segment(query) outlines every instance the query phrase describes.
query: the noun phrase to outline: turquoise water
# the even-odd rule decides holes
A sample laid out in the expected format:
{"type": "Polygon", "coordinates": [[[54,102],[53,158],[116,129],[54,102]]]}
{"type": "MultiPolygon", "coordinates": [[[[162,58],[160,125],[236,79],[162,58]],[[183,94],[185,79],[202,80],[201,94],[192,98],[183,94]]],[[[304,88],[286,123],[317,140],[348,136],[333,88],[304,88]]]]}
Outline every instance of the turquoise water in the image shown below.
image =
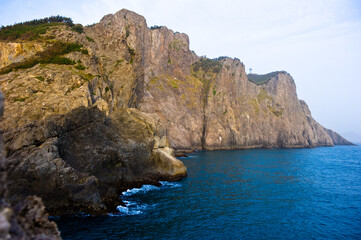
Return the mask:
{"type": "Polygon", "coordinates": [[[162,187],[146,186],[123,193],[122,197],[128,207],[119,207],[119,214],[99,217],[88,216],[64,217],[56,219],[64,239],[361,239],[361,146],[339,146],[331,148],[299,149],[265,149],[230,151],[198,152],[181,160],[187,165],[189,177],[179,182],[174,183],[162,182],[162,187]]]}

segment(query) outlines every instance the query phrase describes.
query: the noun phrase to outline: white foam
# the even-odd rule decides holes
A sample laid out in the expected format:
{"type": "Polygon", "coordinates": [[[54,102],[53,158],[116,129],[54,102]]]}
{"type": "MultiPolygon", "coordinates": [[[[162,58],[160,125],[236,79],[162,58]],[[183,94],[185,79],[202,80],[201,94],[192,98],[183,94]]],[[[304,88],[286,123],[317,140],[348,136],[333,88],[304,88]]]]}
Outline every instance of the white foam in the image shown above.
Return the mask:
{"type": "Polygon", "coordinates": [[[109,216],[117,216],[132,215],[136,215],[144,213],[145,210],[149,208],[153,208],[158,204],[146,205],[148,204],[143,204],[141,205],[134,201],[130,201],[131,197],[130,196],[137,194],[143,194],[148,192],[151,191],[159,190],[163,188],[171,188],[180,187],[181,185],[180,183],[163,181],[160,181],[161,186],[159,187],[152,185],[144,185],[140,188],[136,188],[125,190],[127,191],[122,192],[123,199],[126,206],[118,206],[117,209],[120,212],[116,214],[109,214],[109,216]]]}
{"type": "Polygon", "coordinates": [[[133,206],[131,207],[135,206],[138,206],[136,202],[130,201],[124,201],[125,205],[128,207],[133,206]]]}
{"type": "Polygon", "coordinates": [[[156,207],[157,204],[148,205],[146,204],[139,205],[135,202],[131,201],[124,201],[124,202],[126,206],[122,206],[120,205],[117,207],[118,213],[114,214],[109,214],[109,216],[117,216],[132,215],[136,215],[144,213],[145,210],[147,209],[156,207]]]}
{"type": "Polygon", "coordinates": [[[159,182],[163,185],[162,186],[173,188],[175,187],[179,187],[182,185],[179,183],[175,182],[161,181],[159,182]]]}
{"type": "Polygon", "coordinates": [[[142,213],[142,211],[141,210],[133,209],[129,208],[129,206],[118,206],[117,209],[118,210],[120,215],[137,215],[142,213]]]}
{"type": "Polygon", "coordinates": [[[143,193],[154,190],[158,190],[160,188],[152,185],[144,185],[140,188],[137,188],[129,189],[126,191],[122,192],[122,195],[126,196],[130,196],[138,193],[143,193]]]}
{"type": "Polygon", "coordinates": [[[140,188],[137,188],[129,189],[123,192],[122,193],[123,196],[129,196],[140,193],[145,193],[150,191],[159,190],[163,187],[172,188],[181,186],[181,184],[176,182],[160,181],[161,185],[161,187],[159,187],[152,185],[144,185],[140,188]]]}

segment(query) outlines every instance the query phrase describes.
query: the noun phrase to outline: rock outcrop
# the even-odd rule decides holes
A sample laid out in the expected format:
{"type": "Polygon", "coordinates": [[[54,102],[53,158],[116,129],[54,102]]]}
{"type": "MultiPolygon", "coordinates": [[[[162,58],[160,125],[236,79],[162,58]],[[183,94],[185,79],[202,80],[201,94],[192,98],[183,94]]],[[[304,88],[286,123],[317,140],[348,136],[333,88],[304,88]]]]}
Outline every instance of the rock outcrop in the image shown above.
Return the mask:
{"type": "Polygon", "coordinates": [[[28,42],[22,43],[14,43],[0,42],[0,47],[1,51],[0,58],[0,68],[4,67],[13,63],[20,62],[34,55],[35,53],[43,50],[41,44],[37,43],[28,42]]]}
{"type": "Polygon", "coordinates": [[[329,129],[324,128],[327,133],[331,138],[334,144],[337,145],[356,145],[351,142],[347,140],[337,133],[329,129]]]}
{"type": "Polygon", "coordinates": [[[82,33],[76,32],[65,25],[59,24],[52,26],[38,39],[26,42],[5,42],[0,45],[0,64],[3,68],[0,82],[7,99],[6,112],[1,123],[4,138],[9,180],[10,201],[15,204],[30,194],[40,195],[51,214],[59,214],[79,212],[102,213],[113,211],[121,201],[118,196],[123,189],[160,180],[177,180],[186,176],[186,168],[181,162],[173,157],[173,149],[180,151],[230,149],[264,147],[305,147],[328,146],[347,142],[325,129],[314,120],[306,104],[297,98],[295,82],[287,72],[278,72],[260,84],[249,81],[241,60],[224,57],[213,60],[198,56],[189,49],[189,39],[186,34],[173,32],[165,27],[148,28],[144,17],[124,9],[112,15],[104,16],[99,23],[84,28],[82,33]],[[39,64],[21,66],[22,61],[55,54],[54,46],[67,46],[58,62],[38,60],[39,64]]]}
{"type": "Polygon", "coordinates": [[[30,193],[41,196],[44,200],[48,210],[54,214],[61,214],[79,212],[102,213],[113,211],[121,202],[118,196],[126,189],[146,183],[154,183],[158,180],[178,180],[186,175],[186,168],[181,162],[170,155],[159,154],[165,152],[168,147],[164,130],[157,128],[157,122],[149,116],[134,109],[117,109],[107,116],[97,107],[87,108],[83,106],[75,109],[66,114],[56,114],[40,121],[7,131],[4,135],[4,139],[7,143],[6,152],[8,158],[10,198],[11,202],[18,202],[30,193]]]}
{"type": "MultiPolygon", "coordinates": [[[[14,208],[9,204],[7,199],[9,195],[7,191],[6,172],[6,160],[3,155],[3,146],[2,139],[0,139],[0,239],[40,239],[47,239],[51,240],[56,239],[61,239],[60,234],[55,223],[48,221],[48,215],[45,211],[45,208],[40,198],[32,196],[26,197],[24,201],[20,201],[14,208]]],[[[4,98],[2,93],[0,90],[0,115],[3,116],[4,104],[4,98]]]]}

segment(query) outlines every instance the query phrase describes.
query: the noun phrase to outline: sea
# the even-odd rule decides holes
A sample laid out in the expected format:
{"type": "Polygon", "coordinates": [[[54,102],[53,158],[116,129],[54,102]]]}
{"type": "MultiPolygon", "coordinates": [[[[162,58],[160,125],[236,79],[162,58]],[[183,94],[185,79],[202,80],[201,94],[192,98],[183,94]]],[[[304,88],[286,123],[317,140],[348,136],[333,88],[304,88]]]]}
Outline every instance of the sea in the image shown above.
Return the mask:
{"type": "Polygon", "coordinates": [[[224,239],[361,239],[361,146],[336,146],[307,149],[262,149],[219,151],[203,151],[192,153],[186,158],[181,158],[188,170],[188,177],[178,182],[162,182],[160,187],[145,185],[140,188],[128,189],[121,196],[127,207],[118,206],[118,213],[104,216],[93,216],[82,214],[69,217],[51,217],[58,225],[63,239],[224,239]]]}

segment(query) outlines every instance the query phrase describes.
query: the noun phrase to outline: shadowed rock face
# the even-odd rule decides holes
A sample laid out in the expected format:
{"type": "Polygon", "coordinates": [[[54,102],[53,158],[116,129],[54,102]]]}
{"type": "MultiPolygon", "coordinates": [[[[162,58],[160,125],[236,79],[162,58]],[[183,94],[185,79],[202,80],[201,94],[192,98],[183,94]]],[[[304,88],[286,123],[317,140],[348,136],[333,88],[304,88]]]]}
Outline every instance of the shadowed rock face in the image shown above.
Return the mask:
{"type": "Polygon", "coordinates": [[[173,149],[180,151],[228,149],[264,147],[284,147],[288,148],[326,146],[348,142],[337,135],[325,129],[313,119],[305,102],[297,99],[295,82],[287,72],[278,72],[270,79],[258,85],[248,80],[243,63],[237,59],[221,58],[214,60],[199,57],[189,49],[189,40],[186,34],[173,32],[165,27],[148,28],[145,19],[140,15],[124,9],[112,15],[104,16],[99,23],[84,28],[84,34],[75,32],[63,25],[55,26],[42,36],[47,40],[28,43],[1,43],[0,66],[5,67],[24,58],[30,58],[52,45],[55,40],[82,44],[88,53],[76,51],[63,55],[78,64],[72,65],[39,64],[31,68],[23,69],[0,75],[0,83],[7,100],[4,117],[1,122],[8,162],[9,189],[12,203],[17,203],[30,194],[36,194],[42,197],[48,210],[54,214],[73,213],[79,211],[97,213],[112,212],[121,201],[118,196],[124,189],[146,183],[154,183],[158,180],[177,180],[186,176],[186,168],[180,161],[172,157],[173,149]],[[17,49],[26,45],[26,52],[17,49]]]}
{"type": "Polygon", "coordinates": [[[156,139],[163,139],[162,130],[155,129],[157,123],[155,121],[148,123],[143,122],[147,116],[133,109],[118,109],[107,116],[96,107],[92,108],[79,107],[63,115],[56,115],[30,125],[7,132],[4,136],[7,151],[9,171],[8,171],[11,202],[17,202],[24,198],[30,193],[42,196],[49,211],[54,214],[59,214],[79,212],[102,213],[115,210],[116,206],[122,204],[118,196],[126,189],[146,183],[154,183],[158,180],[178,180],[186,175],[186,169],[180,161],[171,156],[159,160],[159,152],[167,148],[166,143],[155,145],[156,139]],[[163,167],[164,163],[169,164],[167,168],[163,167]]]}
{"type": "MultiPolygon", "coordinates": [[[[45,208],[40,198],[33,196],[27,197],[24,201],[20,201],[15,207],[11,207],[7,199],[9,195],[7,191],[6,166],[6,160],[3,155],[3,143],[1,138],[0,141],[0,239],[49,239],[60,239],[60,234],[55,223],[48,221],[48,215],[45,211],[45,208]]],[[[0,116],[2,116],[4,111],[4,98],[2,93],[0,90],[0,116]]]]}

